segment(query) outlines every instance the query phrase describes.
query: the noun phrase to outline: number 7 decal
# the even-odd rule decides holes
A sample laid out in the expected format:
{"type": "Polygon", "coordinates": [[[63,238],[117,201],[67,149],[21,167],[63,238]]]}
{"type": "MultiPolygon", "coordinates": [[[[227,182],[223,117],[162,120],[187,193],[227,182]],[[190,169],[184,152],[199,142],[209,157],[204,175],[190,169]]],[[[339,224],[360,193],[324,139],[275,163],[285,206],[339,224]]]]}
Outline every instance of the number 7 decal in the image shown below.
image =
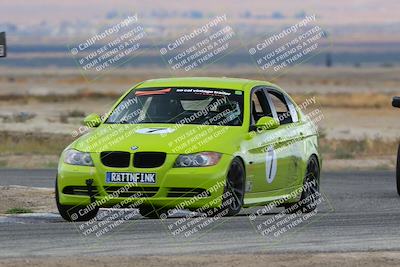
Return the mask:
{"type": "Polygon", "coordinates": [[[276,153],[273,146],[272,145],[268,147],[266,154],[266,180],[268,184],[272,183],[276,175],[277,169],[277,160],[276,153]]]}

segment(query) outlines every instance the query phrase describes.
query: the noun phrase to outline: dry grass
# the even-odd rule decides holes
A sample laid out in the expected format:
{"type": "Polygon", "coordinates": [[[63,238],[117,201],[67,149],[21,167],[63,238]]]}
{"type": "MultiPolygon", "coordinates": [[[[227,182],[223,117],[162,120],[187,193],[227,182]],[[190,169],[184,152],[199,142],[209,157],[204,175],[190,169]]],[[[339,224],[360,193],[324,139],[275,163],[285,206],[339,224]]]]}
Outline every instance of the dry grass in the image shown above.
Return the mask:
{"type": "MultiPolygon", "coordinates": [[[[323,94],[319,93],[295,93],[291,94],[296,103],[301,103],[310,98],[311,97],[315,97],[318,105],[322,107],[337,108],[391,108],[391,101],[394,94],[384,93],[374,93],[370,92],[368,93],[354,92],[352,93],[327,93],[323,94]]],[[[14,103],[22,103],[26,104],[33,100],[41,102],[62,102],[81,101],[97,99],[110,99],[110,101],[116,100],[121,94],[121,93],[109,91],[101,92],[87,89],[75,93],[63,94],[58,94],[54,93],[45,95],[17,94],[4,94],[0,95],[0,101],[10,101],[11,98],[14,103]]]]}
{"type": "Polygon", "coordinates": [[[357,159],[379,157],[396,155],[398,146],[400,140],[385,140],[378,138],[373,139],[369,138],[366,138],[358,140],[341,140],[333,139],[329,140],[324,138],[320,140],[320,147],[325,159],[357,159]]]}
{"type": "Polygon", "coordinates": [[[19,155],[24,154],[47,155],[59,155],[64,148],[73,140],[72,136],[65,135],[38,133],[9,132],[0,132],[0,139],[2,140],[0,143],[0,155],[8,154],[19,155]]]}
{"type": "MultiPolygon", "coordinates": [[[[73,140],[72,136],[59,134],[30,133],[12,132],[0,132],[0,137],[2,141],[0,144],[0,155],[10,154],[15,155],[33,154],[38,155],[59,155],[64,148],[73,140]]],[[[322,138],[320,140],[320,147],[325,158],[347,159],[354,158],[361,158],[375,156],[382,156],[393,155],[397,153],[397,148],[400,140],[387,140],[379,138],[366,138],[355,140],[330,139],[322,138]]]]}
{"type": "MultiPolygon", "coordinates": [[[[371,108],[387,111],[391,109],[392,92],[396,92],[400,85],[398,74],[399,68],[318,68],[301,66],[292,68],[284,75],[277,77],[266,77],[265,73],[257,71],[252,67],[247,66],[243,68],[219,69],[208,68],[191,73],[173,73],[173,76],[219,76],[238,77],[263,80],[270,80],[289,90],[298,104],[315,95],[319,108],[344,109],[350,113],[357,109],[369,109],[365,112],[371,112],[371,108]],[[333,93],[337,90],[345,93],[333,93]]],[[[88,100],[92,101],[113,102],[127,89],[135,83],[149,78],[168,77],[172,75],[170,71],[163,69],[134,68],[136,69],[121,69],[89,83],[77,70],[38,70],[30,69],[16,72],[8,69],[1,69],[5,73],[0,79],[0,85],[2,89],[0,96],[0,105],[8,106],[17,105],[29,109],[46,107],[53,112],[49,105],[69,105],[69,103],[79,103],[80,106],[60,114],[61,121],[76,125],[84,114],[93,111],[93,105],[87,108],[88,100]],[[44,91],[32,89],[44,87],[44,91]]],[[[70,135],[33,133],[11,132],[13,124],[3,124],[10,128],[4,128],[5,132],[0,132],[0,167],[10,167],[14,166],[11,158],[17,156],[30,157],[29,166],[38,162],[31,155],[40,156],[48,159],[43,165],[53,167],[56,163],[56,158],[60,153],[73,139],[70,135]]],[[[388,141],[377,139],[341,140],[322,138],[320,143],[325,159],[356,159],[395,155],[398,144],[397,140],[388,141]]],[[[59,117],[53,118],[45,118],[55,114],[38,114],[37,120],[43,119],[50,123],[59,121],[59,117]]],[[[354,129],[355,125],[348,125],[348,129],[354,129]]],[[[361,126],[368,127],[369,125],[365,123],[361,126]]],[[[340,125],[346,129],[347,125],[340,125]]]]}
{"type": "Polygon", "coordinates": [[[392,94],[374,93],[337,93],[317,94],[313,94],[293,94],[293,98],[297,103],[301,103],[308,98],[312,97],[316,97],[317,104],[322,107],[337,108],[391,108],[392,94]]]}
{"type": "Polygon", "coordinates": [[[12,93],[8,94],[0,94],[0,101],[11,101],[14,103],[19,104],[23,103],[25,104],[32,100],[35,100],[41,102],[63,102],[80,101],[88,99],[95,99],[104,98],[115,99],[122,94],[115,92],[98,92],[88,89],[78,91],[77,93],[63,94],[54,93],[43,95],[21,94],[16,94],[12,93]]]}
{"type": "MultiPolygon", "coordinates": [[[[0,138],[3,140],[0,144],[0,167],[7,168],[13,167],[22,168],[55,168],[57,165],[58,158],[62,150],[73,140],[72,136],[59,134],[47,134],[11,132],[0,132],[0,138]]],[[[356,140],[328,139],[324,137],[320,139],[320,147],[324,160],[368,160],[388,158],[392,158],[397,154],[397,150],[400,140],[389,140],[378,138],[365,138],[356,140]]]]}

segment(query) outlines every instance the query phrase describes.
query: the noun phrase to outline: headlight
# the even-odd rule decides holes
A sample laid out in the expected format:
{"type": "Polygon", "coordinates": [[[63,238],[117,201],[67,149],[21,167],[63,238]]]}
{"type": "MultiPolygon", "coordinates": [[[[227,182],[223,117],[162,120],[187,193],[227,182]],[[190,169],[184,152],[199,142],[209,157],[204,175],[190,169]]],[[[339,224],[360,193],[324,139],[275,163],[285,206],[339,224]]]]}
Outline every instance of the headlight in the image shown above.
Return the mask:
{"type": "Polygon", "coordinates": [[[68,164],[74,165],[89,166],[94,166],[90,153],[82,152],[72,149],[70,149],[66,151],[64,157],[64,162],[68,164]]]}
{"type": "Polygon", "coordinates": [[[211,152],[199,152],[201,153],[191,154],[185,154],[179,155],[175,163],[175,167],[200,167],[216,165],[219,161],[221,157],[221,153],[211,152]]]}

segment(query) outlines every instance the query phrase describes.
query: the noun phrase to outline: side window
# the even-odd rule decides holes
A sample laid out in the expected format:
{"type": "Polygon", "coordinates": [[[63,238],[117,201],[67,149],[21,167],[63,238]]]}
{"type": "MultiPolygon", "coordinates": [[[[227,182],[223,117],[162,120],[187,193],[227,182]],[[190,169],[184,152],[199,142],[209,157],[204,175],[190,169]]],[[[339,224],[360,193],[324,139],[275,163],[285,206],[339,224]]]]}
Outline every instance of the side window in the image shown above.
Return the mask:
{"type": "Polygon", "coordinates": [[[279,120],[281,125],[299,121],[298,120],[298,116],[293,104],[282,94],[278,92],[274,91],[270,90],[272,91],[268,91],[268,95],[276,110],[277,114],[279,120]]]}
{"type": "Polygon", "coordinates": [[[255,124],[258,120],[259,119],[264,116],[272,116],[271,108],[270,107],[265,96],[264,92],[261,90],[257,90],[256,92],[252,93],[251,102],[251,120],[252,124],[255,124]]]}
{"type": "Polygon", "coordinates": [[[292,120],[292,122],[297,122],[299,121],[298,116],[297,110],[296,110],[295,106],[286,95],[284,97],[290,112],[292,120]]]}

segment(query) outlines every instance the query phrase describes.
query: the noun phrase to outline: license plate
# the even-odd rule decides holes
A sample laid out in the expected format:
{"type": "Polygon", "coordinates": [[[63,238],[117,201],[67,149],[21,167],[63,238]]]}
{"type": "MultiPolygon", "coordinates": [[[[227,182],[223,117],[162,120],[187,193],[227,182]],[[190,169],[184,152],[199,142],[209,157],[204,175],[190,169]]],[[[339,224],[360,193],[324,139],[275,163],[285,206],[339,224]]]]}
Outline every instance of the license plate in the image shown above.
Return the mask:
{"type": "Polygon", "coordinates": [[[109,183],[134,183],[151,184],[155,184],[156,182],[156,173],[142,173],[138,172],[134,173],[122,172],[107,172],[106,175],[106,182],[109,183]]]}

